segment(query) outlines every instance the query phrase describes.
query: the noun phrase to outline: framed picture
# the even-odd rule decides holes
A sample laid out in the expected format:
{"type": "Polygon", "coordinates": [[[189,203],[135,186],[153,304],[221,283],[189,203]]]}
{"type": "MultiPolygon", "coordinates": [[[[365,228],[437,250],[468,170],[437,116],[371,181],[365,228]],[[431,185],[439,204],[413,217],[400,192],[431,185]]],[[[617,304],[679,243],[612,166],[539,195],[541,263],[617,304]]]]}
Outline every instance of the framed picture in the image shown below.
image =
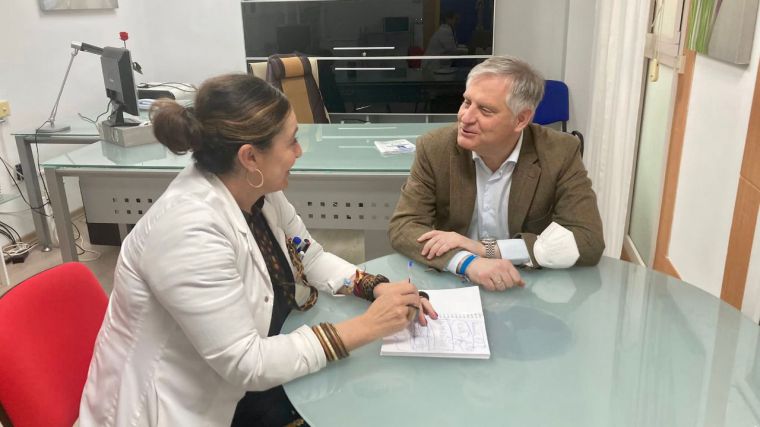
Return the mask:
{"type": "Polygon", "coordinates": [[[40,7],[43,11],[64,10],[91,9],[113,9],[118,8],[118,0],[39,0],[40,7]]]}
{"type": "Polygon", "coordinates": [[[735,64],[745,65],[749,63],[753,43],[759,0],[694,0],[691,5],[689,20],[690,25],[687,43],[689,48],[720,60],[735,64]]]}

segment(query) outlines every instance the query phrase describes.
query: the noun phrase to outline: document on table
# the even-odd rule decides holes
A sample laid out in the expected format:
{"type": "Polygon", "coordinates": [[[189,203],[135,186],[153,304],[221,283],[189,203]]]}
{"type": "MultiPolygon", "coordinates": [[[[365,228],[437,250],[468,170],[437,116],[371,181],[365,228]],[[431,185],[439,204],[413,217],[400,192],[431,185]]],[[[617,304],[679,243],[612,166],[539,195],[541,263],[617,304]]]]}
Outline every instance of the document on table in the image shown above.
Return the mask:
{"type": "Polygon", "coordinates": [[[407,153],[413,153],[415,150],[415,145],[409,141],[405,139],[397,139],[399,140],[377,141],[373,141],[378,150],[382,155],[387,155],[407,153]]]}
{"type": "Polygon", "coordinates": [[[380,355],[387,356],[448,357],[455,358],[468,358],[489,359],[490,355],[479,290],[477,286],[442,290],[426,290],[432,304],[439,316],[438,320],[428,319],[428,326],[422,326],[416,321],[402,331],[384,338],[380,355]]]}

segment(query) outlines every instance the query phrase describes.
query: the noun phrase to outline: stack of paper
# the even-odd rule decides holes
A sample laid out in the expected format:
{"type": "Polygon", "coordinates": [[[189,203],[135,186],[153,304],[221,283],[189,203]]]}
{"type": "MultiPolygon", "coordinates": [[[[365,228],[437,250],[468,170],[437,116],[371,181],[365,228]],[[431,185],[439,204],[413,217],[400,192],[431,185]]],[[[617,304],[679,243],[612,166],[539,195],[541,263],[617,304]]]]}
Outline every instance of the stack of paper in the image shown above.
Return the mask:
{"type": "Polygon", "coordinates": [[[385,155],[392,154],[411,153],[415,151],[415,145],[409,141],[405,139],[397,139],[399,140],[379,141],[375,141],[374,143],[381,154],[385,155]]]}
{"type": "Polygon", "coordinates": [[[424,327],[415,321],[407,328],[395,334],[384,337],[380,355],[467,358],[489,359],[490,353],[478,286],[469,287],[443,290],[426,290],[430,297],[431,303],[440,317],[436,320],[428,319],[428,326],[424,327]]]}

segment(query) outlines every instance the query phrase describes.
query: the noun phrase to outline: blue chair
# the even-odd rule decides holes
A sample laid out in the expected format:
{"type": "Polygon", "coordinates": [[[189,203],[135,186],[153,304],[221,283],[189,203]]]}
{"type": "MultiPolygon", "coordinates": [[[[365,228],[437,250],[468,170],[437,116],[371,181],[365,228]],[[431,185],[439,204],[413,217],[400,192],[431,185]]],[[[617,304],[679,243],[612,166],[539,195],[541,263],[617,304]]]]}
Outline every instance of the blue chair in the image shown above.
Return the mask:
{"type": "MultiPolygon", "coordinates": [[[[563,81],[550,80],[546,80],[544,96],[537,108],[534,117],[533,122],[538,124],[545,125],[561,122],[562,130],[567,133],[567,122],[569,119],[569,91],[567,86],[563,81]]],[[[578,131],[572,131],[571,133],[580,139],[580,145],[581,155],[583,154],[584,144],[584,139],[582,134],[578,131]]]]}

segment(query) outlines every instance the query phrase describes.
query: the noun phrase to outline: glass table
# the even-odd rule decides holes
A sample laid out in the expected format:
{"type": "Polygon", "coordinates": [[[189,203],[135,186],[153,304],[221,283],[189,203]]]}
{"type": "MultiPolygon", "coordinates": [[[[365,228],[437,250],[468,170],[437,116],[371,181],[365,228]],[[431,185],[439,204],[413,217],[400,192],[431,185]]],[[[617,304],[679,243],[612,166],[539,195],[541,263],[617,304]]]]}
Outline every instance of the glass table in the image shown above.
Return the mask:
{"type": "MultiPolygon", "coordinates": [[[[760,328],[732,307],[694,286],[633,264],[604,257],[597,267],[578,267],[565,270],[523,271],[527,287],[498,293],[480,290],[491,354],[488,360],[399,357],[380,356],[379,341],[353,351],[350,357],[285,385],[286,393],[304,419],[312,426],[470,426],[493,425],[541,426],[757,426],[760,422],[760,328]]],[[[352,297],[332,297],[323,293],[315,307],[306,312],[291,312],[283,331],[324,321],[335,322],[363,313],[369,303],[352,297]]],[[[414,265],[411,280],[421,289],[455,288],[464,285],[452,274],[428,271],[414,265]]],[[[407,258],[392,254],[366,263],[367,271],[386,274],[391,280],[407,279],[407,258]]]]}
{"type": "MultiPolygon", "coordinates": [[[[381,156],[373,141],[403,139],[412,141],[425,132],[447,124],[299,124],[298,138],[303,148],[303,156],[297,160],[291,174],[286,194],[309,228],[363,230],[365,234],[365,256],[371,258],[392,252],[387,237],[387,226],[399,196],[399,189],[405,181],[414,158],[414,153],[381,156]]],[[[63,260],[68,261],[77,259],[69,212],[63,178],[71,176],[79,177],[84,207],[88,222],[118,224],[122,237],[126,234],[128,224],[135,224],[164,190],[175,175],[192,160],[189,154],[177,156],[158,143],[132,147],[122,147],[102,141],[96,142],[47,161],[43,164],[63,260]]]]}
{"type": "Polygon", "coordinates": [[[95,142],[100,138],[94,125],[79,122],[72,125],[70,130],[52,133],[37,133],[34,128],[13,133],[16,143],[23,175],[29,202],[33,208],[32,213],[33,222],[37,236],[43,251],[49,251],[51,247],[51,235],[45,216],[41,191],[38,179],[33,179],[29,177],[37,177],[39,173],[33,152],[33,145],[40,144],[87,144],[95,142]]]}

